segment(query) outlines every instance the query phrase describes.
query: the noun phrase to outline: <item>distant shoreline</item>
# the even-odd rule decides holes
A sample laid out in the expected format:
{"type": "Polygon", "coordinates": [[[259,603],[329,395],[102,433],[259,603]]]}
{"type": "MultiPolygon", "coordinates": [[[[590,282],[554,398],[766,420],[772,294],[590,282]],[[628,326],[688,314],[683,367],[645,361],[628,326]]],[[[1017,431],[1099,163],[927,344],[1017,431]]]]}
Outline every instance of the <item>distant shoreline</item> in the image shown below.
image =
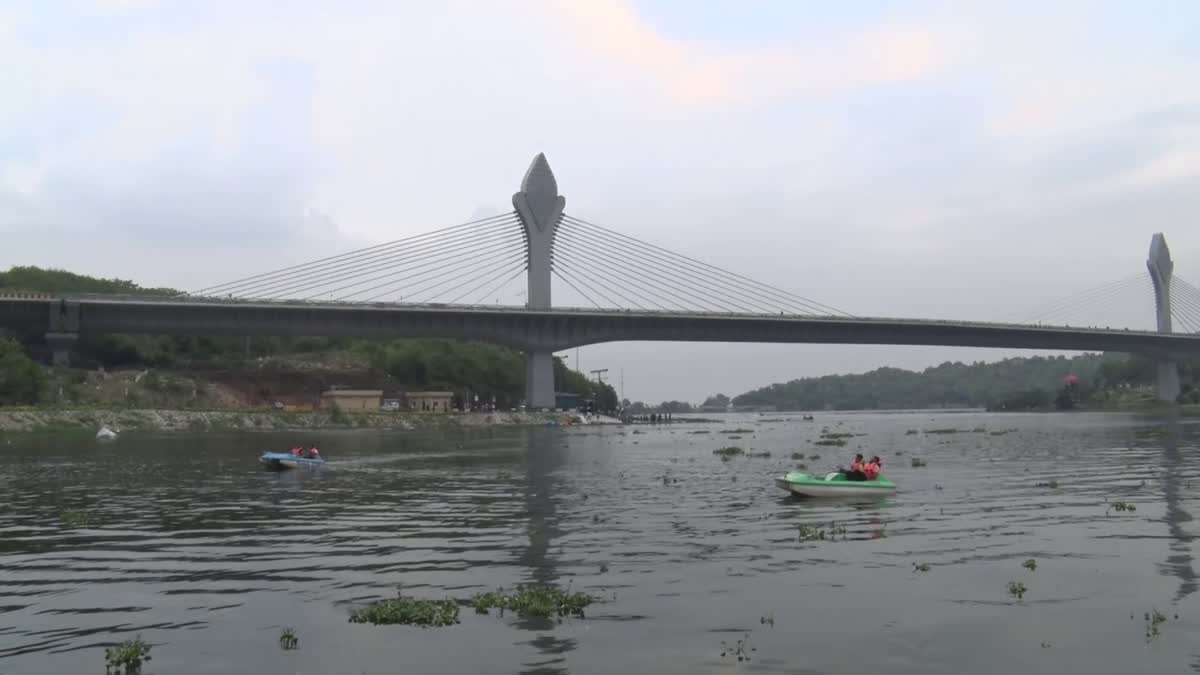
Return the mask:
{"type": "MultiPolygon", "coordinates": [[[[203,432],[212,431],[263,431],[372,429],[397,431],[459,427],[527,427],[570,425],[577,414],[562,412],[487,412],[428,414],[412,413],[387,413],[335,414],[323,412],[300,412],[216,410],[67,408],[0,408],[0,432],[40,432],[97,430],[104,426],[118,432],[133,431],[203,432]]],[[[603,424],[621,424],[613,418],[600,418],[603,424]]]]}

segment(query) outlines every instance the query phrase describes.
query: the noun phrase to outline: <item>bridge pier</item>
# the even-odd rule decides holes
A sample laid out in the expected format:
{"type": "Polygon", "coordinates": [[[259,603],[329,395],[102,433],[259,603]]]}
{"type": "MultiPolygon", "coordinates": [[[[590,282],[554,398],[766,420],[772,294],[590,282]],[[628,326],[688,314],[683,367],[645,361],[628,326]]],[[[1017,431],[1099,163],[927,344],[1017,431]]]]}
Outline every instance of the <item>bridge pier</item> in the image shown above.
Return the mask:
{"type": "MultiPolygon", "coordinates": [[[[1154,287],[1157,328],[1158,333],[1172,333],[1171,296],[1170,284],[1173,273],[1173,263],[1164,236],[1159,232],[1153,236],[1147,261],[1147,267],[1154,287]]],[[[1160,359],[1157,364],[1157,394],[1160,401],[1176,402],[1180,393],[1180,383],[1177,365],[1173,360],[1160,359]]]]}
{"type": "MultiPolygon", "coordinates": [[[[512,202],[524,229],[527,248],[527,308],[551,310],[552,257],[554,241],[565,204],[565,198],[559,195],[556,180],[544,155],[540,152],[533,160],[523,179],[520,190],[513,195],[512,202]]],[[[531,408],[554,408],[556,403],[553,362],[553,352],[548,350],[526,350],[526,405],[531,408]]]]}
{"type": "Polygon", "coordinates": [[[66,367],[70,362],[70,353],[78,339],[80,319],[80,308],[78,302],[62,299],[49,303],[49,331],[44,335],[51,352],[52,365],[66,367]]]}
{"type": "Polygon", "coordinates": [[[526,356],[526,403],[529,409],[535,410],[543,408],[553,410],[557,403],[555,389],[553,361],[553,353],[545,351],[527,351],[526,356]]]}
{"type": "Polygon", "coordinates": [[[70,365],[70,353],[78,339],[78,335],[74,333],[54,333],[52,332],[45,335],[46,341],[51,351],[51,361],[52,365],[60,367],[66,367],[70,365]]]}

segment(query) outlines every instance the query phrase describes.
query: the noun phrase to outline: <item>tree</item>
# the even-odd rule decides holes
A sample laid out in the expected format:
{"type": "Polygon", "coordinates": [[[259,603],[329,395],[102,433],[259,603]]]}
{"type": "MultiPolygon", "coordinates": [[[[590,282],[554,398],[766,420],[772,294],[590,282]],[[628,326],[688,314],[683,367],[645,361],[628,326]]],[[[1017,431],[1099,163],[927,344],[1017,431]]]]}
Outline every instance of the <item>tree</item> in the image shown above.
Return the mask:
{"type": "Polygon", "coordinates": [[[675,400],[670,401],[665,401],[659,404],[657,408],[659,412],[676,414],[677,413],[688,413],[694,410],[693,406],[689,403],[675,400]]]}
{"type": "Polygon", "coordinates": [[[618,407],[618,395],[614,388],[606,383],[602,383],[597,389],[595,397],[596,407],[598,412],[607,413],[611,413],[616,411],[618,407]]]}
{"type": "Polygon", "coordinates": [[[42,368],[27,356],[19,343],[10,338],[0,338],[0,405],[30,405],[38,403],[41,399],[45,388],[46,376],[42,368]]]}

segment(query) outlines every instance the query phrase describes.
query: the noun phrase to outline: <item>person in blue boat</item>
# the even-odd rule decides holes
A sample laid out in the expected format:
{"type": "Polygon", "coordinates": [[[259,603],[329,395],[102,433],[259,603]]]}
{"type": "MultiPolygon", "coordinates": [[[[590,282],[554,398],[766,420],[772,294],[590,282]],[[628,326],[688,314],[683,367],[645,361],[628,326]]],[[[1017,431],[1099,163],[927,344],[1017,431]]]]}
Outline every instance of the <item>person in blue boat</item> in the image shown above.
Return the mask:
{"type": "Polygon", "coordinates": [[[314,459],[320,459],[320,454],[318,449],[315,444],[310,446],[310,448],[307,452],[307,457],[314,459]]]}
{"type": "Polygon", "coordinates": [[[863,455],[860,453],[855,455],[854,460],[848,470],[843,471],[847,480],[852,481],[866,481],[868,478],[865,468],[863,455]]]}

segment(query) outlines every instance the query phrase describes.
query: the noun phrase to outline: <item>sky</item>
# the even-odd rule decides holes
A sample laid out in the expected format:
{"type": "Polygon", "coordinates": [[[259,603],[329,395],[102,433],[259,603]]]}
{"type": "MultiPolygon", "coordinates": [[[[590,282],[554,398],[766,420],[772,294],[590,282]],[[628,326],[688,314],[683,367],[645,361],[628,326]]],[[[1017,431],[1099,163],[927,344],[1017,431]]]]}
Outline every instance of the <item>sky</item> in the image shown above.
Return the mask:
{"type": "MultiPolygon", "coordinates": [[[[158,286],[194,289],[507,211],[532,156],[545,152],[571,214],[858,315],[1000,320],[1025,317],[1055,299],[1139,273],[1155,231],[1167,235],[1179,276],[1200,283],[1200,40],[1200,2],[1011,2],[705,2],[698,0],[355,2],[88,0],[9,1],[0,8],[0,265],[37,264],[158,286]]],[[[989,360],[1028,352],[913,347],[617,343],[579,349],[581,369],[604,368],[630,399],[694,401],[798,377],[892,366],[919,368],[949,360],[989,360]]],[[[1153,302],[1143,288],[1070,321],[1150,328],[1153,302]]],[[[582,304],[556,286],[560,304],[582,304]]],[[[515,284],[502,301],[523,303],[515,284]]]]}

